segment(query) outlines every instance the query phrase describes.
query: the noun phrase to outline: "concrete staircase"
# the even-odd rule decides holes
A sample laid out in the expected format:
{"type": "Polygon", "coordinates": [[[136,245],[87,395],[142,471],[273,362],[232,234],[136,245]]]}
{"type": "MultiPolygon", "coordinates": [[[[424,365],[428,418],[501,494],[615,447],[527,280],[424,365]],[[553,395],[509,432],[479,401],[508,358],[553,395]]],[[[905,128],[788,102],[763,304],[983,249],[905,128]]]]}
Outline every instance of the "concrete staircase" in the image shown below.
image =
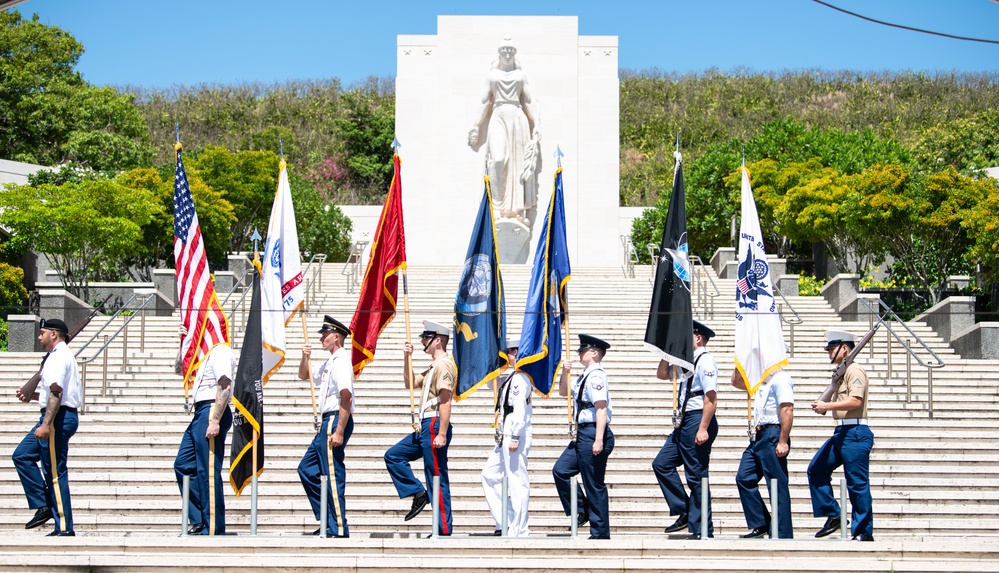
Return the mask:
{"type": "MultiPolygon", "coordinates": [[[[870,468],[879,551],[862,550],[854,564],[857,545],[809,541],[824,520],[812,517],[805,471],[813,453],[832,432],[831,419],[813,414],[807,405],[827,386],[829,371],[822,332],[831,327],[865,333],[869,324],[842,322],[819,296],[788,298],[804,322],[795,327],[790,371],[796,381],[796,417],[789,460],[796,541],[748,543],[733,540],[746,529],[733,477],[746,442],[746,394],[726,385],[719,389],[719,434],[712,453],[711,482],[717,540],[694,544],[667,539],[661,528],[672,522],[649,465],[670,431],[671,386],[655,379],[656,358],[642,347],[651,289],[649,268],[638,267],[635,278],[625,278],[618,268],[578,268],[569,284],[571,333],[597,334],[613,345],[604,362],[610,378],[617,444],[608,465],[613,550],[597,552],[583,540],[551,539],[568,533],[549,470],[567,442],[565,399],[535,399],[532,469],[531,531],[539,540],[499,540],[474,537],[439,541],[460,568],[486,568],[492,557],[505,559],[503,567],[587,569],[658,568],[666,558],[673,566],[693,570],[754,570],[746,555],[764,560],[766,570],[822,570],[813,551],[836,551],[828,570],[997,570],[993,542],[999,534],[999,419],[994,415],[999,397],[999,361],[963,360],[924,324],[909,325],[948,365],[933,373],[933,419],[928,416],[926,369],[913,368],[911,400],[906,401],[905,359],[895,343],[890,379],[883,328],[862,360],[872,379],[869,410],[876,441],[870,468]],[[952,541],[926,549],[917,541],[931,535],[954,536],[952,541]],[[556,564],[545,547],[562,546],[575,557],[556,564]],[[920,567],[902,568],[896,560],[906,556],[920,567]],[[702,566],[695,567],[690,548],[695,546],[702,566]],[[781,554],[779,567],[768,561],[781,554]]],[[[109,348],[106,390],[102,392],[101,359],[87,367],[87,409],[70,449],[70,474],[78,536],[65,549],[86,554],[91,565],[141,568],[139,554],[165,567],[183,567],[179,554],[195,556],[208,549],[203,540],[171,541],[180,530],[180,499],[171,466],[186,422],[180,382],[171,369],[176,350],[176,317],[148,318],[143,352],[139,350],[138,325],[131,327],[125,365],[120,339],[109,348]]],[[[402,521],[410,500],[399,500],[382,462],[382,453],[409,431],[408,393],[400,382],[405,322],[400,301],[399,313],[380,339],[376,359],[356,382],[355,430],[347,451],[347,513],[353,538],[334,542],[354,554],[323,563],[361,569],[387,565],[377,559],[409,555],[406,567],[420,566],[415,537],[430,531],[430,512],[408,523],[402,521]]],[[[288,363],[265,389],[266,469],[259,482],[258,537],[249,539],[250,496],[227,493],[228,527],[242,537],[220,541],[227,547],[259,547],[274,568],[310,567],[309,549],[335,543],[300,537],[317,527],[295,471],[312,434],[312,413],[307,383],[294,378],[303,336],[297,320],[289,331],[288,363]]],[[[4,355],[0,378],[0,527],[9,537],[3,545],[22,567],[59,570],[44,559],[44,543],[38,531],[23,532],[29,514],[9,455],[36,418],[36,405],[21,405],[13,392],[37,367],[41,354],[4,355]]],[[[493,531],[477,476],[492,446],[492,394],[486,389],[455,405],[450,465],[455,528],[458,535],[493,531]]],[[[416,267],[409,270],[411,321],[414,337],[425,318],[448,323],[460,267],[416,267]]],[[[719,334],[710,345],[725,381],[731,371],[734,345],[734,281],[714,279],[722,294],[714,301],[713,316],[701,307],[694,311],[719,334]]],[[[316,305],[309,305],[309,338],[313,340],[324,313],[348,323],[357,301],[337,267],[327,266],[316,305]]],[[[503,267],[510,332],[518,334],[531,268],[511,264],[503,267]]],[[[78,340],[85,340],[100,324],[94,321],[78,340]]],[[[237,342],[245,319],[236,311],[237,342]]],[[[425,356],[413,356],[416,368],[429,364],[425,356]]]]}

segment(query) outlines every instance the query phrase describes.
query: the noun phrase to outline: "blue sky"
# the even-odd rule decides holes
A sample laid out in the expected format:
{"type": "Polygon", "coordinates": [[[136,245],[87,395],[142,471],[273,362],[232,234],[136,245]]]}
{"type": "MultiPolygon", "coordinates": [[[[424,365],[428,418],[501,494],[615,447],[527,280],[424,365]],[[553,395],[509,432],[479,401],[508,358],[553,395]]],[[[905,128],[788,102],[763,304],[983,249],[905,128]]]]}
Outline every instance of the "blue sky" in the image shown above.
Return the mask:
{"type": "MultiPolygon", "coordinates": [[[[29,0],[16,8],[26,16],[37,12],[42,22],[69,30],[87,49],[78,66],[87,81],[99,85],[162,87],[218,82],[279,82],[287,80],[338,77],[348,85],[370,76],[394,76],[397,34],[436,34],[436,15],[577,15],[581,35],[618,35],[621,69],[700,72],[708,69],[770,71],[810,69],[843,70],[999,71],[999,45],[948,39],[877,25],[840,13],[809,0],[698,0],[590,1],[508,0],[491,2],[396,0],[170,0],[29,0]]],[[[879,20],[961,36],[999,40],[999,3],[995,0],[826,0],[832,4],[879,20]]]]}

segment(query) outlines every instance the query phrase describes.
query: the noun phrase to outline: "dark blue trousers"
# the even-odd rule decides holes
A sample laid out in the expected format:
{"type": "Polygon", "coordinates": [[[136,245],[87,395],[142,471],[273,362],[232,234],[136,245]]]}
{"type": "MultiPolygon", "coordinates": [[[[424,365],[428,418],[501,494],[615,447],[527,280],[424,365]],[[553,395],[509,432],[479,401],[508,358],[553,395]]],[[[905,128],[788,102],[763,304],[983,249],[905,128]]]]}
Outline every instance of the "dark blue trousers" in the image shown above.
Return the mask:
{"type": "Polygon", "coordinates": [[[571,507],[571,485],[573,476],[580,474],[585,491],[585,496],[582,490],[577,491],[578,512],[589,517],[591,537],[610,538],[608,493],[605,481],[606,464],[615,444],[614,436],[609,426],[605,430],[602,453],[594,457],[592,447],[595,440],[596,430],[595,424],[579,424],[576,442],[569,443],[554,465],[552,472],[557,490],[566,515],[570,515],[571,507]]]}
{"type": "Polygon", "coordinates": [[[842,464],[852,507],[852,536],[865,534],[873,537],[873,516],[869,477],[869,460],[874,442],[874,435],[867,425],[836,426],[832,437],[818,450],[809,464],[807,472],[814,517],[830,517],[839,516],[841,509],[836,499],[831,483],[831,476],[834,470],[842,464]]]}
{"type": "Polygon", "coordinates": [[[227,406],[219,422],[219,433],[211,442],[214,451],[211,450],[209,441],[206,437],[210,414],[214,401],[197,406],[193,418],[184,433],[174,465],[178,485],[182,493],[183,475],[191,476],[189,504],[189,521],[191,526],[204,525],[203,535],[209,535],[213,528],[215,535],[225,535],[225,511],[223,481],[221,473],[223,459],[226,454],[225,441],[232,424],[232,410],[227,406]],[[209,476],[214,477],[214,512],[212,508],[209,481],[209,476]],[[209,467],[210,456],[214,458],[213,467],[209,467]]]}
{"type": "Polygon", "coordinates": [[[53,419],[49,440],[37,440],[33,433],[41,424],[46,410],[41,411],[39,420],[23,439],[12,454],[12,460],[20,479],[30,509],[49,507],[55,520],[55,531],[74,531],[67,467],[68,447],[69,441],[78,429],[78,413],[61,408],[53,419]],[[58,487],[53,487],[53,459],[55,466],[58,487]]]}
{"type": "Polygon", "coordinates": [[[439,417],[422,419],[422,430],[419,434],[413,433],[405,437],[387,451],[384,456],[385,464],[401,499],[425,492],[430,498],[432,507],[441,512],[440,523],[440,534],[451,535],[453,528],[450,492],[447,463],[448,459],[448,448],[451,442],[453,426],[449,424],[446,435],[446,445],[442,448],[432,448],[432,440],[440,430],[439,417]],[[422,457],[427,488],[415,476],[409,463],[422,457]],[[436,501],[427,489],[432,486],[434,476],[440,476],[440,492],[436,501]]]}
{"type": "Polygon", "coordinates": [[[774,425],[761,430],[743,453],[736,478],[740,498],[748,528],[768,527],[771,522],[771,516],[763,501],[758,488],[759,481],[765,478],[768,490],[772,479],[778,479],[778,538],[793,538],[793,528],[791,516],[791,504],[788,486],[789,482],[786,457],[780,459],[776,454],[776,447],[779,440],[780,426],[774,425]]]}
{"type": "MultiPolygon", "coordinates": [[[[652,466],[664,497],[670,509],[670,515],[688,514],[688,530],[692,533],[701,533],[701,492],[702,478],[707,478],[711,448],[718,432],[717,420],[713,418],[708,427],[708,441],[699,446],[694,442],[702,419],[702,411],[694,411],[685,413],[682,425],[671,434],[653,462],[652,466]],[[683,464],[686,481],[691,492],[688,496],[675,468],[683,464]]],[[[709,535],[713,535],[713,522],[711,517],[710,492],[707,511],[709,535]]]]}
{"type": "Polygon", "coordinates": [[[333,448],[329,447],[329,438],[335,431],[338,424],[339,413],[323,415],[321,428],[309,446],[298,467],[298,473],[311,505],[316,520],[321,522],[321,476],[326,475],[329,479],[327,510],[327,536],[349,536],[349,531],[345,511],[345,449],[353,430],[353,417],[348,418],[344,431],[344,440],[341,446],[333,448]],[[331,476],[330,465],[334,466],[331,476]]]}

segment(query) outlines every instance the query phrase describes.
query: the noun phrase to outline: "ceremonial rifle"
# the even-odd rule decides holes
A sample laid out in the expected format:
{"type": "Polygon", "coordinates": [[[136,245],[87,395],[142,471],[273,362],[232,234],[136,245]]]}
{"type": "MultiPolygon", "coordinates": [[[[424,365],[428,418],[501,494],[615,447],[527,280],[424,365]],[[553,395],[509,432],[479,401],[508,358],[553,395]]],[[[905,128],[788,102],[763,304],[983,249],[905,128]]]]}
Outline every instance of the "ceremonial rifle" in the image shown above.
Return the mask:
{"type": "Polygon", "coordinates": [[[871,340],[882,323],[880,320],[855,346],[842,362],[834,371],[832,375],[830,384],[818,399],[818,401],[827,402],[832,398],[836,391],[846,372],[847,368],[851,365],[862,350],[871,340]]]}
{"type": "MultiPolygon", "coordinates": [[[[88,326],[91,321],[105,304],[111,299],[113,295],[109,295],[106,299],[94,308],[90,314],[76,325],[67,335],[67,342],[71,341],[88,326]]],[[[26,402],[31,400],[36,390],[41,377],[41,371],[42,367],[40,366],[38,371],[19,389],[19,395],[25,397],[24,401],[26,402]]],[[[42,363],[44,366],[44,358],[42,363]]]]}

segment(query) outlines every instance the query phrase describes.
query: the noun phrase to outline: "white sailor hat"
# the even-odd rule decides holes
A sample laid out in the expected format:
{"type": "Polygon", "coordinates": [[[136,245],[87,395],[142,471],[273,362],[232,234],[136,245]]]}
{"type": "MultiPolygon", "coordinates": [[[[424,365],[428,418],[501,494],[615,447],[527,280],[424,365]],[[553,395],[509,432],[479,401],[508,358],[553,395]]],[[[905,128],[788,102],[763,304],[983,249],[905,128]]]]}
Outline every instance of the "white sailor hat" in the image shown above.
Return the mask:
{"type": "Polygon", "coordinates": [[[838,330],[828,330],[825,334],[827,342],[825,348],[827,351],[837,344],[842,343],[848,343],[855,344],[856,342],[855,336],[849,332],[838,330]]]}
{"type": "Polygon", "coordinates": [[[450,337],[450,330],[448,327],[429,320],[423,320],[424,327],[424,331],[421,333],[420,338],[430,337],[439,335],[446,337],[450,337]]]}
{"type": "Polygon", "coordinates": [[[521,341],[519,337],[514,338],[508,337],[506,341],[506,349],[515,348],[519,348],[521,341]]]}

